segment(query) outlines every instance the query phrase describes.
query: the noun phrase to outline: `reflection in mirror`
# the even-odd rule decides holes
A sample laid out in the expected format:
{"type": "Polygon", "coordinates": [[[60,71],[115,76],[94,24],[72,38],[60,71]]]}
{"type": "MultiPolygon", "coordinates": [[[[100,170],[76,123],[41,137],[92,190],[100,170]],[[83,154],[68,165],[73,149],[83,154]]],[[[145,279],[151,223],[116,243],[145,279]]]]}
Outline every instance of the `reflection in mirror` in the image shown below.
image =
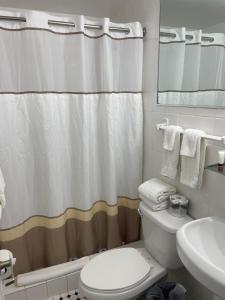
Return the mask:
{"type": "Polygon", "coordinates": [[[218,9],[219,0],[212,1],[208,0],[190,0],[183,1],[171,0],[161,0],[160,42],[159,67],[158,98],[158,103],[166,105],[205,106],[221,106],[225,107],[225,11],[225,0],[222,8],[220,7],[220,14],[214,14],[218,9]],[[222,20],[221,12],[223,8],[223,18],[222,20]],[[212,2],[215,2],[213,7],[212,2]],[[202,15],[206,16],[203,19],[202,15]]]}

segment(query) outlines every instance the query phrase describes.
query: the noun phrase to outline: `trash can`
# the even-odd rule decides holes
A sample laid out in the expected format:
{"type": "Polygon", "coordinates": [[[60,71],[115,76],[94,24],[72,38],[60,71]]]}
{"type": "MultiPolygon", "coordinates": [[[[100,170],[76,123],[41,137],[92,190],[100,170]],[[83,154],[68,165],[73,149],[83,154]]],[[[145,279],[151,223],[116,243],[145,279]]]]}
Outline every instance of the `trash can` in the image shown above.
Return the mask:
{"type": "Polygon", "coordinates": [[[147,290],[144,294],[139,300],[185,300],[187,291],[186,290],[181,284],[172,282],[164,282],[156,285],[147,290]]]}

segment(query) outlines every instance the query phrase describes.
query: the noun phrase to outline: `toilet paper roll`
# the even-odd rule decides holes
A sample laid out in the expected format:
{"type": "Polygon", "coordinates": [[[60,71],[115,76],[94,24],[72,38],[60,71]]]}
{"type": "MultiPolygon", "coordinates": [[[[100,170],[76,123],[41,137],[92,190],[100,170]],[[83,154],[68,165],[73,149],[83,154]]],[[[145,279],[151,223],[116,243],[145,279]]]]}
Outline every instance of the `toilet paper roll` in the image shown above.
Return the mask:
{"type": "Polygon", "coordinates": [[[8,261],[13,259],[13,255],[11,251],[3,249],[1,250],[0,251],[0,263],[3,262],[8,261]]]}
{"type": "Polygon", "coordinates": [[[1,250],[0,251],[0,262],[1,276],[1,280],[4,280],[12,277],[13,275],[13,265],[14,265],[16,261],[17,260],[13,258],[13,256],[12,252],[8,250],[3,249],[1,250]]]}

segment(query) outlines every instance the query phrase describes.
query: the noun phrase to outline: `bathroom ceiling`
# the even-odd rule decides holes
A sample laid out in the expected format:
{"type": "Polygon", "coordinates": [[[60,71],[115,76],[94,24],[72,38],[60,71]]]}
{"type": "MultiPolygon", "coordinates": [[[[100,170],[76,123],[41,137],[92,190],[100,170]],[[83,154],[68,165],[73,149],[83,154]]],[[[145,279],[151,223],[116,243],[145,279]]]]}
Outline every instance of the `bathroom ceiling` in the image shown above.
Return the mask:
{"type": "Polygon", "coordinates": [[[180,26],[182,25],[187,27],[196,28],[202,28],[202,29],[216,25],[216,24],[225,22],[225,0],[161,0],[161,25],[176,26],[180,26]]]}

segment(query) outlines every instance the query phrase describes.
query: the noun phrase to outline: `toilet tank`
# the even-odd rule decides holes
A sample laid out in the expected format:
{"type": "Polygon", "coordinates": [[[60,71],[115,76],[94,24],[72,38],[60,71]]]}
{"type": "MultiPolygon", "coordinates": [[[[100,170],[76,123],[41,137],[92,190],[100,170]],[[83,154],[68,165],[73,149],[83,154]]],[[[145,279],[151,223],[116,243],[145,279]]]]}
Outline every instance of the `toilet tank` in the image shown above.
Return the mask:
{"type": "Polygon", "coordinates": [[[167,210],[158,211],[156,212],[151,210],[145,203],[141,202],[139,209],[142,219],[143,240],[144,240],[145,247],[154,258],[163,266],[168,269],[177,269],[181,267],[182,263],[179,258],[176,248],[176,233],[179,228],[193,219],[187,216],[181,218],[172,216],[167,210]]]}

